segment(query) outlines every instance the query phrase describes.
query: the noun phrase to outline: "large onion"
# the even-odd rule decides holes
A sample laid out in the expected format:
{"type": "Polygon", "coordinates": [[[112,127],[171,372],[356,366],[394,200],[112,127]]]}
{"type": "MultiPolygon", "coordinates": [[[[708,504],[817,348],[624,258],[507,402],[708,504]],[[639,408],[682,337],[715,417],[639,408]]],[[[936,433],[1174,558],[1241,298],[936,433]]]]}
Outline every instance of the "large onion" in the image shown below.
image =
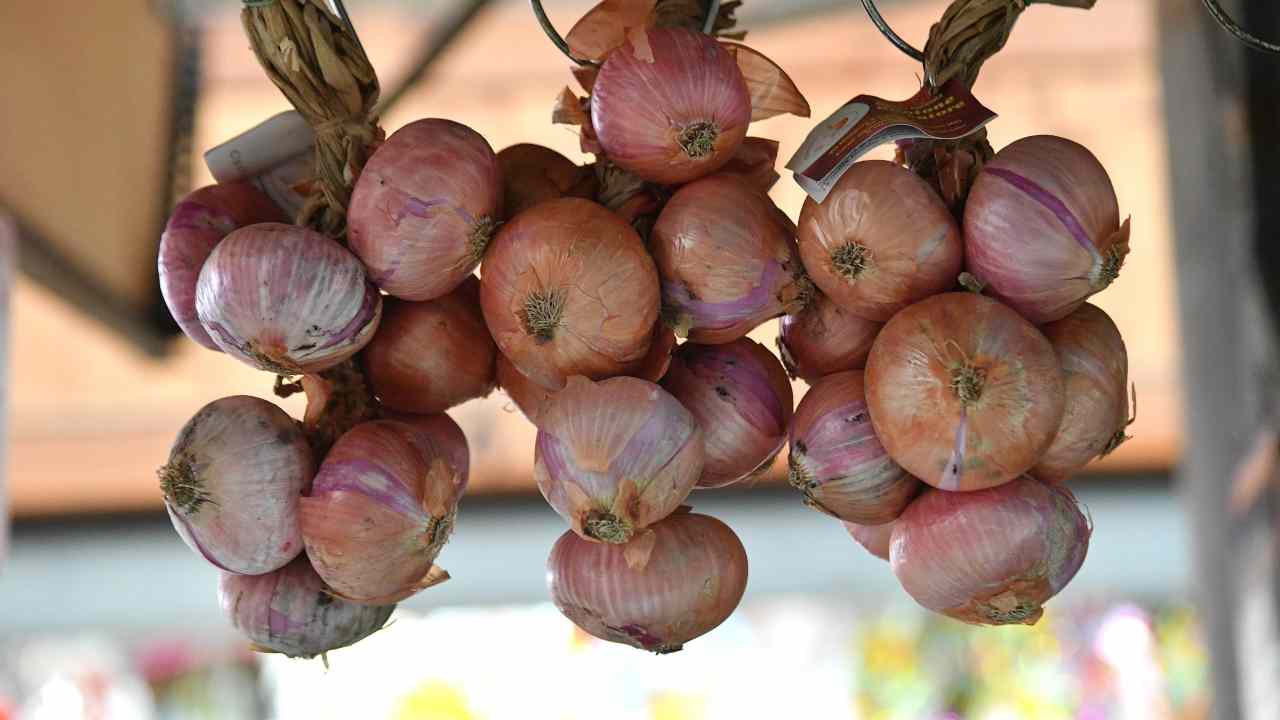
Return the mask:
{"type": "Polygon", "coordinates": [[[369,159],[353,189],[348,215],[348,238],[351,248],[368,267],[373,281],[384,291],[407,300],[430,300],[450,292],[476,269],[492,237],[503,208],[503,185],[498,159],[486,141],[476,131],[450,120],[426,119],[407,124],[388,138],[369,159]]]}
{"type": "Polygon", "coordinates": [[[588,542],[567,531],[555,545],[548,561],[548,583],[555,606],[579,627],[597,638],[659,653],[670,653],[682,649],[682,645],[712,630],[731,615],[743,595],[747,579],[747,556],[739,539],[727,525],[709,516],[677,512],[623,546],[588,542]]]}
{"type": "Polygon", "coordinates": [[[813,296],[813,287],[805,274],[794,244],[794,229],[767,196],[736,175],[718,174],[684,186],[674,195],[660,215],[649,242],[662,280],[663,310],[668,322],[695,342],[710,344],[729,342],[743,336],[767,319],[802,310],[813,296]]]}
{"type": "Polygon", "coordinates": [[[1042,604],[1058,592],[1075,576],[1086,557],[1091,528],[1070,490],[1024,477],[995,488],[965,493],[930,491],[914,502],[894,525],[890,555],[891,567],[906,591],[926,608],[972,624],[1034,624],[1042,615],[1042,604]]]}
{"type": "Polygon", "coordinates": [[[485,259],[481,283],[481,301],[486,322],[499,348],[526,376],[548,389],[559,389],[572,374],[600,378],[622,373],[646,356],[659,310],[658,280],[654,265],[638,235],[630,226],[598,204],[575,198],[564,198],[534,206],[503,227],[485,259]]]}
{"type": "Polygon", "coordinates": [[[947,207],[927,183],[907,169],[886,161],[874,160],[856,163],[842,176],[822,204],[806,198],[800,217],[798,244],[803,263],[814,283],[835,303],[861,317],[882,323],[905,306],[954,286],[962,265],[963,251],[960,230],[947,207]]]}
{"type": "Polygon", "coordinates": [[[534,473],[539,489],[552,507],[584,538],[619,544],[630,540],[635,533],[670,514],[685,500],[700,476],[704,461],[704,434],[691,414],[670,394],[652,382],[621,376],[596,383],[576,376],[544,408],[538,423],[534,473]]]}
{"type": "Polygon", "coordinates": [[[845,310],[821,293],[817,293],[809,305],[798,313],[783,316],[779,321],[779,334],[776,341],[784,364],[792,378],[799,377],[812,384],[827,375],[848,370],[863,368],[873,342],[883,325],[857,316],[845,310]]]}
{"type": "Polygon", "coordinates": [[[595,173],[590,166],[579,166],[555,151],[540,145],[522,143],[507,147],[497,153],[503,179],[505,196],[503,218],[509,219],[528,208],[546,201],[568,196],[593,200],[598,186],[595,173]]]}
{"type": "Polygon", "coordinates": [[[1087,297],[1106,288],[1118,274],[1129,249],[1130,221],[1120,222],[1116,193],[1104,168],[1085,147],[1064,138],[1043,135],[1024,138],[1005,147],[979,174],[968,197],[964,218],[966,268],[988,286],[989,291],[1038,325],[1065,317],[1081,305],[1087,297]]]}
{"type": "Polygon", "coordinates": [[[591,123],[608,158],[643,178],[661,184],[679,184],[709,174],[731,160],[744,138],[752,113],[750,93],[736,61],[728,51],[708,35],[679,28],[647,28],[629,33],[627,42],[610,54],[601,68],[592,87],[591,123]]]}
{"type": "Polygon", "coordinates": [[[949,293],[931,297],[895,315],[876,338],[866,368],[867,401],[877,434],[892,458],[918,478],[945,490],[975,490],[1005,483],[1030,469],[1049,445],[1061,421],[1065,401],[1063,372],[1051,344],[1034,326],[1000,302],[974,293],[949,293]]]}

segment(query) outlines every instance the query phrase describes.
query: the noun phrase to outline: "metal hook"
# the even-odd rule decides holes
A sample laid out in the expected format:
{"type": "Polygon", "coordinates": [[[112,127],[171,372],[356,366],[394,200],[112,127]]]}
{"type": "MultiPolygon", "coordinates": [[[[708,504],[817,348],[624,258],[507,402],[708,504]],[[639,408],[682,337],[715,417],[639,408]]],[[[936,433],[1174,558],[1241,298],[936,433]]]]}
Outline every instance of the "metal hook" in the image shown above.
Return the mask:
{"type": "Polygon", "coordinates": [[[1280,54],[1280,45],[1275,44],[1259,38],[1251,34],[1245,30],[1229,16],[1216,0],[1203,0],[1203,3],[1215,21],[1249,48],[1263,52],[1275,54],[1280,54]]]}
{"type": "MultiPolygon", "coordinates": [[[[567,57],[576,64],[586,67],[599,67],[599,63],[575,56],[565,40],[555,28],[543,8],[541,0],[530,0],[531,7],[543,31],[556,47],[567,57]]],[[[721,4],[721,0],[712,0],[703,27],[703,32],[709,34],[714,30],[715,22],[718,17],[721,4]]]]}
{"type": "Polygon", "coordinates": [[[873,0],[861,0],[864,9],[875,26],[891,43],[905,54],[917,61],[923,62],[924,54],[899,36],[888,24],[880,13],[873,0]]]}

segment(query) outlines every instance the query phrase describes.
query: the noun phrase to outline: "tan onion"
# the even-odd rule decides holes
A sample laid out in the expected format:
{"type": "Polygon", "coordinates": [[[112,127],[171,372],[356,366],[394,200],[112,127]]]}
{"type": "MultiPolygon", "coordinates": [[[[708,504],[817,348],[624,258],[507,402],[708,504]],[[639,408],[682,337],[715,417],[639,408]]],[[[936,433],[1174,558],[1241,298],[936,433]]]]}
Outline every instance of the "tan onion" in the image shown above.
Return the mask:
{"type": "Polygon", "coordinates": [[[594,199],[598,185],[594,170],[589,166],[579,166],[555,151],[540,145],[523,143],[507,147],[497,153],[497,158],[501,168],[505,193],[503,218],[509,220],[520,212],[543,202],[568,196],[586,199],[594,199]]]}
{"type": "Polygon", "coordinates": [[[801,378],[811,385],[826,375],[864,367],[873,342],[884,324],[863,319],[845,310],[821,293],[817,293],[809,305],[798,313],[784,316],[779,320],[779,334],[776,340],[783,362],[792,378],[801,378]]]}

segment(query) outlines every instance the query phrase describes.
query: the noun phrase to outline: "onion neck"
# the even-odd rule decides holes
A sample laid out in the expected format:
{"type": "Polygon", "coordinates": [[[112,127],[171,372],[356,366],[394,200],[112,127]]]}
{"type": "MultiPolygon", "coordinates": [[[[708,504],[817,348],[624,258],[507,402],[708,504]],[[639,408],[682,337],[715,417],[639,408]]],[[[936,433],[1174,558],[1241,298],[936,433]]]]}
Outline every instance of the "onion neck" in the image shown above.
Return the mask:
{"type": "Polygon", "coordinates": [[[1097,258],[1091,280],[1091,286],[1099,291],[1109,286],[1118,276],[1123,265],[1125,257],[1125,250],[1117,246],[1113,246],[1097,258]]]}
{"type": "Polygon", "coordinates": [[[480,262],[500,223],[490,216],[482,216],[476,220],[468,236],[467,245],[470,256],[474,261],[480,262]]]}
{"type": "Polygon", "coordinates": [[[585,534],[589,537],[610,544],[622,544],[628,542],[635,533],[630,523],[608,512],[592,511],[586,519],[583,525],[585,534]]]}
{"type": "Polygon", "coordinates": [[[687,156],[693,159],[699,159],[710,155],[714,150],[716,141],[719,135],[719,129],[713,122],[699,121],[686,126],[679,132],[678,143],[687,156]]]}
{"type": "Polygon", "coordinates": [[[199,475],[195,472],[193,460],[185,454],[181,454],[157,471],[163,496],[170,505],[185,515],[194,515],[206,504],[217,504],[212,499],[199,475]]]}

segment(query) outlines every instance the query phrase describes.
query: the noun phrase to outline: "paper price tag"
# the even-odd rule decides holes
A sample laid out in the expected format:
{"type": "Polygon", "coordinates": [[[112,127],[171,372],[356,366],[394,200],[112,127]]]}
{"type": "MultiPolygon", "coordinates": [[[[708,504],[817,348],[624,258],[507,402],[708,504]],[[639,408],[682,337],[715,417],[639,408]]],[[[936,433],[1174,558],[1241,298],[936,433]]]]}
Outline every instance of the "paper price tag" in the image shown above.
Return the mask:
{"type": "Polygon", "coordinates": [[[203,159],[217,182],[249,181],[263,191],[290,216],[296,215],[305,203],[315,176],[313,148],[314,134],[305,119],[295,111],[288,111],[276,115],[245,132],[207,151],[203,159]]]}
{"type": "Polygon", "coordinates": [[[868,95],[858,95],[813,129],[785,167],[793,171],[796,182],[817,202],[823,202],[835,184],[854,162],[879,145],[907,138],[957,140],[981,129],[997,115],[976,100],[962,82],[954,79],[935,94],[924,88],[907,101],[895,102],[868,95]]]}

